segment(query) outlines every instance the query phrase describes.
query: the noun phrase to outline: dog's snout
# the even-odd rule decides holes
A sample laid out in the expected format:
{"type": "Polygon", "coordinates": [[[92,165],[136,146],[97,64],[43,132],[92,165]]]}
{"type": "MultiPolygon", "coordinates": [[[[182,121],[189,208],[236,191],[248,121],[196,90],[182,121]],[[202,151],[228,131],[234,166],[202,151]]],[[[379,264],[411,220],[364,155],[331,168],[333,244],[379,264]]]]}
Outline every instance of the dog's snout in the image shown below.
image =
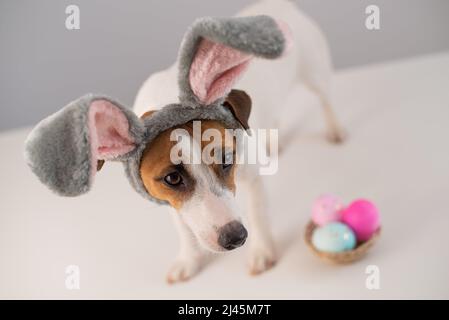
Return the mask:
{"type": "Polygon", "coordinates": [[[241,246],[245,243],[248,234],[246,229],[240,222],[236,221],[232,221],[222,227],[218,231],[218,244],[222,247],[227,250],[232,250],[241,246]]]}

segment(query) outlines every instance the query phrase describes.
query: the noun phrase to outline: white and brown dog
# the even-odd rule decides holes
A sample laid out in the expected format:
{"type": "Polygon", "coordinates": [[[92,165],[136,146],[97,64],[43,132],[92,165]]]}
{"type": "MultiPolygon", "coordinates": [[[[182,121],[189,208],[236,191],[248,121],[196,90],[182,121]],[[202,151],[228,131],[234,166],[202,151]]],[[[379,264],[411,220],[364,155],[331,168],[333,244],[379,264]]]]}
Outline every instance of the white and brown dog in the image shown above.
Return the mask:
{"type": "MultiPolygon", "coordinates": [[[[240,158],[238,137],[227,138],[228,129],[238,130],[247,129],[252,104],[251,124],[253,129],[266,129],[279,128],[281,148],[285,148],[290,137],[295,134],[301,107],[296,99],[298,94],[311,96],[322,105],[330,139],[339,143],[341,136],[330,106],[329,89],[331,62],[325,39],[315,24],[287,0],[265,0],[241,12],[238,18],[203,18],[196,21],[184,37],[177,63],[167,70],[152,75],[141,88],[135,103],[134,112],[106,96],[88,94],[72,102],[56,113],[43,120],[32,130],[25,144],[26,161],[38,178],[52,190],[61,196],[79,196],[89,191],[93,184],[95,174],[105,160],[123,162],[126,175],[133,188],[146,199],[169,205],[180,237],[180,253],[168,276],[170,282],[184,281],[195,275],[204,264],[206,252],[223,252],[242,246],[249,234],[250,273],[258,274],[270,268],[276,261],[275,247],[265,217],[267,208],[262,180],[257,166],[249,165],[237,166],[240,158]],[[235,198],[237,184],[240,192],[246,189],[248,197],[248,233],[242,222],[235,198]],[[194,158],[203,160],[204,150],[220,161],[190,161],[194,158]],[[179,146],[192,147],[174,161],[179,146]],[[232,89],[237,78],[245,73],[238,86],[245,91],[232,89]],[[256,57],[274,60],[257,60],[248,68],[249,61],[256,57]],[[200,129],[196,126],[198,119],[201,123],[200,129]]],[[[270,145],[270,154],[276,158],[277,146],[270,145]]]]}
{"type": "MultiPolygon", "coordinates": [[[[146,188],[153,197],[168,202],[172,208],[171,213],[180,237],[180,252],[168,275],[168,282],[184,281],[195,275],[203,267],[205,254],[209,251],[217,252],[231,250],[242,245],[249,234],[249,266],[251,274],[258,274],[272,267],[277,259],[272,237],[265,218],[266,208],[263,181],[257,170],[246,167],[226,164],[174,165],[169,155],[175,143],[170,138],[172,131],[180,127],[192,134],[193,126],[190,122],[162,132],[145,150],[140,167],[141,177],[146,188]],[[235,201],[236,186],[247,192],[249,233],[243,225],[235,201]]],[[[268,15],[287,24],[291,32],[292,41],[288,53],[275,61],[255,60],[239,82],[238,87],[250,94],[253,105],[250,124],[252,128],[280,128],[280,147],[285,148],[288,141],[295,133],[301,106],[289,103],[289,96],[300,93],[314,96],[323,108],[329,139],[333,142],[341,142],[342,136],[330,106],[330,79],[332,71],[331,61],[326,41],[322,33],[313,21],[297,9],[293,3],[285,0],[264,0],[241,11],[238,16],[268,15]]],[[[142,86],[135,100],[134,109],[135,113],[145,118],[159,108],[176,101],[178,97],[177,77],[178,68],[177,63],[166,70],[151,75],[142,86]]],[[[233,90],[228,97],[240,122],[247,123],[251,102],[245,92],[233,90]]],[[[224,135],[225,127],[218,121],[202,120],[201,132],[214,127],[224,135]]],[[[210,142],[198,141],[203,149],[210,142]]],[[[225,147],[224,143],[221,147],[234,149],[233,145],[225,147]]]]}

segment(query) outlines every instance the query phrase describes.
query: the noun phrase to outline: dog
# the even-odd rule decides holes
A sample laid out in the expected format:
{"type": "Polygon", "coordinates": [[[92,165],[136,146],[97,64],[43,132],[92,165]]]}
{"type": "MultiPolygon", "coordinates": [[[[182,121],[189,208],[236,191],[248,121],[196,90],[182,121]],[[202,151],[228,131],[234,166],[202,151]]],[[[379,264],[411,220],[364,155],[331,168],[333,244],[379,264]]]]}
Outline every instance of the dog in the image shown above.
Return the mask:
{"type": "MultiPolygon", "coordinates": [[[[133,111],[107,96],[89,94],[73,101],[56,113],[43,120],[31,131],[25,143],[25,155],[27,163],[42,183],[58,194],[64,196],[79,196],[89,191],[93,185],[95,174],[106,161],[119,161],[123,163],[128,180],[133,188],[147,200],[167,205],[179,234],[180,250],[173,266],[168,272],[167,280],[172,283],[190,279],[203,268],[209,252],[226,252],[242,246],[249,238],[249,269],[251,274],[259,274],[271,268],[277,261],[275,246],[266,217],[266,196],[262,177],[256,165],[240,165],[242,144],[238,135],[228,136],[229,130],[251,134],[252,129],[279,128],[280,149],[285,150],[296,131],[302,102],[292,103],[300,95],[309,95],[322,106],[329,139],[333,142],[341,142],[342,134],[330,104],[330,79],[332,72],[331,60],[325,39],[318,27],[292,3],[285,0],[263,0],[249,7],[233,18],[202,18],[193,23],[185,35],[177,62],[168,69],[154,74],[144,83],[137,95],[133,111]],[[244,225],[236,201],[236,192],[247,193],[247,217],[249,232],[244,225]],[[204,153],[220,161],[203,161],[204,153]],[[241,76],[237,89],[233,87],[241,76]]],[[[273,158],[277,158],[276,144],[262,145],[273,158]]]]}
{"type": "MultiPolygon", "coordinates": [[[[225,168],[204,165],[190,169],[189,174],[170,169],[172,166],[169,155],[174,143],[169,140],[171,129],[160,135],[142,159],[141,174],[147,189],[157,197],[168,201],[171,206],[171,214],[179,234],[180,251],[174,264],[167,276],[168,282],[177,282],[191,278],[201,269],[204,263],[205,251],[227,251],[241,246],[249,234],[249,269],[251,274],[259,274],[272,267],[277,259],[275,247],[266,219],[266,198],[262,178],[255,170],[251,170],[244,166],[225,168]],[[236,184],[240,193],[246,191],[248,198],[248,211],[249,233],[242,224],[235,203],[236,184]],[[183,191],[175,191],[155,182],[162,172],[168,178],[178,183],[184,179],[196,180],[183,191]],[[223,176],[223,170],[229,170],[227,174],[223,176]]],[[[255,60],[238,83],[238,87],[249,94],[253,105],[250,122],[252,128],[272,128],[281,127],[280,142],[283,151],[297,129],[300,105],[286,104],[289,95],[295,92],[301,92],[315,96],[322,107],[330,141],[337,144],[343,140],[341,130],[330,105],[330,79],[332,72],[332,65],[326,40],[316,24],[288,0],[263,0],[241,11],[237,16],[268,15],[284,22],[289,26],[292,38],[292,44],[287,55],[275,61],[255,60]]],[[[158,108],[176,101],[178,95],[176,83],[178,69],[176,63],[169,68],[151,75],[144,83],[137,94],[133,108],[136,113],[146,116],[158,108]]],[[[203,129],[216,128],[223,133],[225,128],[217,121],[202,121],[203,129]]],[[[183,127],[191,132],[192,126],[190,122],[183,127]]]]}

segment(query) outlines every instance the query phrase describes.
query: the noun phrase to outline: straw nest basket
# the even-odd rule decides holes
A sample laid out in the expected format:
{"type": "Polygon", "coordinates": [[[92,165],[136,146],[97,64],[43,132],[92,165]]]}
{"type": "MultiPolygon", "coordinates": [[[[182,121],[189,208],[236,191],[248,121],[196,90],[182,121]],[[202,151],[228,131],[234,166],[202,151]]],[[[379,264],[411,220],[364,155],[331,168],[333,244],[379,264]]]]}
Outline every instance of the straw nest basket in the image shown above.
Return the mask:
{"type": "Polygon", "coordinates": [[[327,262],[334,264],[347,264],[355,261],[361,259],[374,244],[378,239],[380,235],[381,230],[380,226],[378,229],[369,240],[364,242],[358,243],[356,247],[353,250],[336,253],[326,252],[320,251],[313,246],[312,241],[312,237],[314,230],[318,227],[311,221],[306,225],[305,236],[305,240],[307,245],[318,257],[327,262]]]}

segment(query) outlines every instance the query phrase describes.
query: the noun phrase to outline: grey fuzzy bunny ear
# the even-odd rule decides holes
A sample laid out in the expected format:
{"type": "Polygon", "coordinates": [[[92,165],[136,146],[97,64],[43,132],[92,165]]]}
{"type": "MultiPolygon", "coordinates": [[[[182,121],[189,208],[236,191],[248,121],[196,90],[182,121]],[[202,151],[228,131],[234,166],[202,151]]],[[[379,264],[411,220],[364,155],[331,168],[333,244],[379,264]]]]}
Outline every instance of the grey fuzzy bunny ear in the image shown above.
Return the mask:
{"type": "Polygon", "coordinates": [[[243,73],[252,57],[260,57],[268,59],[274,59],[280,57],[286,50],[289,44],[289,36],[288,27],[268,16],[254,16],[250,17],[218,18],[203,18],[195,21],[184,37],[178,58],[179,68],[178,82],[179,86],[181,103],[195,106],[212,104],[218,102],[228,94],[237,78],[243,73]]]}
{"type": "Polygon", "coordinates": [[[144,126],[140,119],[131,111],[109,98],[97,95],[86,95],[72,102],[58,112],[41,121],[30,133],[25,144],[25,154],[28,164],[41,181],[58,194],[65,196],[77,196],[89,191],[93,181],[99,160],[125,160],[129,158],[141,142],[144,134],[144,126]]]}

